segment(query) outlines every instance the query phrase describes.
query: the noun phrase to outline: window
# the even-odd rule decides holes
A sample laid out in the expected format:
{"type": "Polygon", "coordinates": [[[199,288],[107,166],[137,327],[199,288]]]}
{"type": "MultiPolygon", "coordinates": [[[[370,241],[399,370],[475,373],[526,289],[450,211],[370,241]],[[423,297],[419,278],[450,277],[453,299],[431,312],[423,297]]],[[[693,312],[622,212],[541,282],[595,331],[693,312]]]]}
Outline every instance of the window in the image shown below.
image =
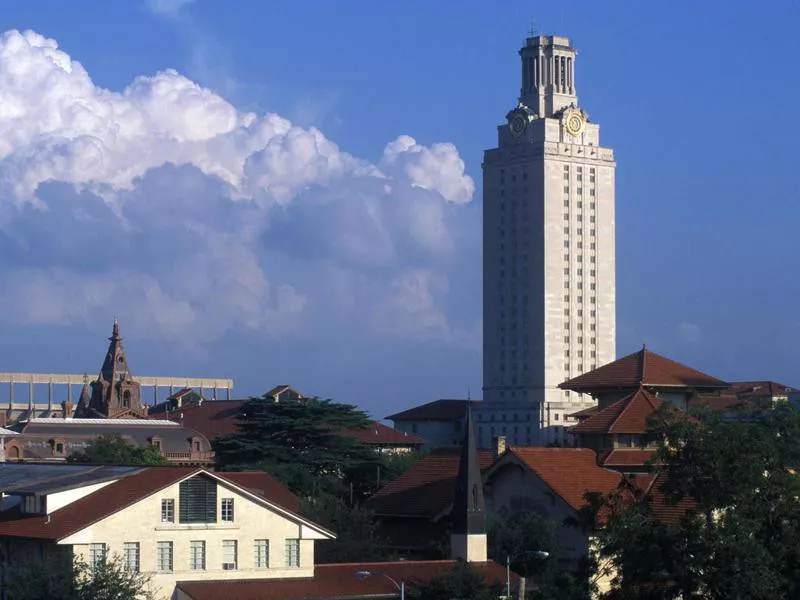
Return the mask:
{"type": "Polygon", "coordinates": [[[269,568],[269,540],[263,539],[258,539],[254,541],[254,564],[256,568],[269,568]]]}
{"type": "Polygon", "coordinates": [[[210,478],[199,475],[179,483],[179,522],[184,523],[215,523],[217,519],[217,489],[216,482],[210,478]]]}
{"type": "Polygon", "coordinates": [[[221,506],[221,520],[224,522],[234,522],[234,498],[223,498],[221,506]]]}
{"type": "Polygon", "coordinates": [[[565,186],[564,187],[564,193],[569,193],[569,186],[567,185],[565,186]]]}
{"type": "Polygon", "coordinates": [[[157,544],[157,570],[161,572],[171,572],[173,569],[173,542],[169,541],[159,541],[157,544]]]}
{"type": "Polygon", "coordinates": [[[590,189],[590,196],[594,196],[596,195],[595,193],[595,189],[590,189]]]}
{"type": "Polygon", "coordinates": [[[139,572],[140,568],[140,546],[138,542],[123,542],[123,565],[125,570],[129,572],[139,572]]]}
{"type": "Polygon", "coordinates": [[[564,240],[564,246],[565,248],[569,248],[569,240],[564,240]]]}
{"type": "Polygon", "coordinates": [[[554,413],[554,419],[555,421],[559,421],[559,415],[558,413],[554,413]]]}
{"type": "Polygon", "coordinates": [[[174,499],[162,499],[161,504],[161,522],[166,523],[170,523],[174,522],[175,512],[174,499]]]}
{"type": "Polygon", "coordinates": [[[205,570],[206,566],[206,550],[205,541],[190,541],[190,570],[205,570]]]}
{"type": "Polygon", "coordinates": [[[89,566],[91,570],[95,570],[105,562],[106,558],[106,547],[105,543],[93,543],[89,545],[89,566]]]}
{"type": "Polygon", "coordinates": [[[565,302],[569,302],[569,294],[565,294],[564,296],[564,300],[565,302]]]}
{"type": "Polygon", "coordinates": [[[237,569],[237,540],[223,540],[222,545],[222,566],[223,570],[233,570],[237,569]]]}
{"type": "Polygon", "coordinates": [[[564,228],[564,234],[569,234],[569,227],[567,226],[565,227],[564,228]]]}
{"type": "Polygon", "coordinates": [[[285,562],[287,567],[300,567],[299,554],[299,547],[300,543],[299,539],[287,539],[285,542],[285,562]]]}

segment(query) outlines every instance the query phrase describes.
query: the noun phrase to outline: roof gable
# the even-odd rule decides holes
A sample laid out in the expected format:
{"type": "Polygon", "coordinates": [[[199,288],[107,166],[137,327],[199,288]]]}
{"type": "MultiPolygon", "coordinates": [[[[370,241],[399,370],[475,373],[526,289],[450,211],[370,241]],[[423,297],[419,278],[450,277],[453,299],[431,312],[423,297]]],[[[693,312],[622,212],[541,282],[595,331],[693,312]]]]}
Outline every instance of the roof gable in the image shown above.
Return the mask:
{"type": "Polygon", "coordinates": [[[643,388],[640,388],[633,393],[602,410],[598,410],[570,429],[572,434],[642,434],[648,430],[648,418],[658,410],[664,402],[643,388]]]}
{"type": "Polygon", "coordinates": [[[580,392],[590,392],[613,388],[637,388],[642,385],[650,387],[664,387],[722,389],[729,387],[728,383],[643,348],[638,351],[560,384],[559,388],[580,392]]]}
{"type": "MultiPolygon", "coordinates": [[[[410,469],[377,491],[367,501],[368,508],[377,514],[385,516],[409,516],[433,519],[447,511],[452,504],[461,452],[460,448],[447,448],[433,451],[414,464],[410,469]]],[[[478,450],[478,461],[483,472],[492,464],[493,456],[490,451],[478,450]]]]}
{"type": "Polygon", "coordinates": [[[618,472],[598,466],[595,452],[591,449],[579,448],[515,448],[507,451],[502,460],[498,461],[487,476],[488,480],[503,465],[513,461],[522,465],[534,474],[573,509],[579,511],[586,505],[585,496],[586,492],[595,492],[607,494],[617,489],[622,480],[622,475],[618,472]]]}
{"type": "MultiPolygon", "coordinates": [[[[0,535],[56,540],[62,540],[131,506],[172,485],[200,474],[211,478],[238,491],[240,494],[304,524],[328,537],[336,537],[333,533],[304,518],[272,497],[270,493],[276,489],[275,485],[267,486],[264,479],[252,478],[264,488],[263,495],[242,485],[246,479],[241,473],[233,477],[227,477],[225,473],[215,473],[202,468],[184,467],[146,467],[130,475],[126,476],[47,515],[22,515],[18,508],[0,512],[0,535]]],[[[285,496],[277,495],[286,501],[285,496]]]]}

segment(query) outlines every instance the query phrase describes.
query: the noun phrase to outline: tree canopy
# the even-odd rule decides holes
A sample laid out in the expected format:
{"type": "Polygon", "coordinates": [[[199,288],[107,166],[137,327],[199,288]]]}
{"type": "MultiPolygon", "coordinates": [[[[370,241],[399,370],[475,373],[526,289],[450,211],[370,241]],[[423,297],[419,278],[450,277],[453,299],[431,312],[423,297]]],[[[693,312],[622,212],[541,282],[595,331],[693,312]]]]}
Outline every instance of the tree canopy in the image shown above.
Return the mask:
{"type": "Polygon", "coordinates": [[[297,494],[306,497],[313,497],[326,490],[341,496],[346,495],[349,485],[348,474],[367,465],[378,465],[378,455],[366,444],[347,434],[348,430],[366,428],[371,422],[367,415],[354,406],[316,398],[276,402],[271,399],[251,398],[242,405],[235,434],[216,439],[213,443],[219,465],[226,469],[264,469],[280,480],[297,494]]]}
{"type": "Polygon", "coordinates": [[[132,443],[115,433],[109,433],[96,438],[89,443],[83,451],[71,453],[67,458],[68,462],[100,464],[135,465],[165,465],[170,464],[156,446],[140,447],[132,443]]]}
{"type": "Polygon", "coordinates": [[[9,600],[151,600],[155,597],[150,589],[150,577],[145,574],[126,570],[121,559],[117,556],[91,567],[80,558],[70,561],[66,554],[45,560],[14,564],[4,567],[4,575],[3,588],[9,600]]]}
{"type": "Polygon", "coordinates": [[[655,457],[661,472],[660,490],[683,518],[660,518],[653,505],[633,487],[604,499],[607,520],[599,535],[600,567],[615,576],[605,599],[688,598],[719,600],[790,598],[800,597],[800,412],[790,404],[742,409],[730,416],[706,411],[693,420],[665,411],[652,433],[666,442],[655,457]]]}

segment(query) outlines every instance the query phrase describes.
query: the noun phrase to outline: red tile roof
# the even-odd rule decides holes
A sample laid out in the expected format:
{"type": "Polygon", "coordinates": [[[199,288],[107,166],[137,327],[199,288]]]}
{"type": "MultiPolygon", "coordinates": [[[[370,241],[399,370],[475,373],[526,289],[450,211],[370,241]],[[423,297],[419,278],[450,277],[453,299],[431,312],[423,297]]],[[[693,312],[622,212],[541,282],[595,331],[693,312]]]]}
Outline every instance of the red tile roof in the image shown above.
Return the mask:
{"type": "Polygon", "coordinates": [[[603,466],[610,467],[630,467],[645,466],[652,458],[657,449],[618,448],[601,453],[598,457],[598,463],[603,466]]]}
{"type": "Polygon", "coordinates": [[[595,405],[571,414],[567,415],[577,420],[583,420],[588,417],[593,415],[599,410],[599,406],[595,405]]]}
{"type": "Polygon", "coordinates": [[[661,473],[651,478],[649,486],[645,489],[650,501],[650,512],[652,520],[664,523],[676,523],[688,513],[696,508],[696,502],[689,498],[684,498],[675,504],[668,501],[665,494],[661,489],[666,478],[666,474],[661,473]]]}
{"type": "Polygon", "coordinates": [[[645,389],[641,388],[604,409],[596,412],[569,430],[573,434],[642,434],[648,430],[647,419],[662,406],[663,402],[645,389]]]}
{"type": "Polygon", "coordinates": [[[299,513],[300,507],[300,500],[287,488],[268,473],[261,471],[248,471],[234,472],[216,472],[217,475],[233,482],[237,485],[256,495],[260,496],[294,513],[299,513]]]}
{"type": "Polygon", "coordinates": [[[678,387],[689,388],[722,389],[729,387],[728,383],[643,348],[638,352],[631,354],[560,384],[559,388],[582,392],[593,392],[611,388],[637,388],[641,385],[652,387],[678,387]]]}
{"type": "MultiPolygon", "coordinates": [[[[440,399],[385,417],[387,419],[394,421],[434,421],[438,420],[449,421],[461,419],[465,416],[467,399],[440,399]]],[[[476,406],[481,400],[471,400],[472,406],[476,406]]]]}
{"type": "MultiPolygon", "coordinates": [[[[79,531],[138,502],[146,497],[196,473],[209,471],[195,467],[146,467],[116,481],[45,516],[33,516],[21,514],[19,507],[0,512],[0,536],[7,536],[59,540],[79,531]]],[[[246,481],[261,491],[260,495],[267,500],[291,512],[296,512],[289,507],[293,501],[286,495],[288,491],[265,474],[254,474],[250,476],[240,473],[231,478],[228,473],[214,473],[219,477],[230,480],[235,485],[243,487],[246,481]]]]}
{"type": "Polygon", "coordinates": [[[534,473],[549,487],[576,511],[584,507],[586,491],[607,494],[617,489],[623,476],[618,472],[598,466],[596,453],[592,450],[584,448],[522,448],[514,447],[507,452],[506,456],[515,457],[534,473]]]}
{"type": "MultiPolygon", "coordinates": [[[[215,401],[205,401],[201,404],[193,404],[172,410],[167,415],[170,420],[181,423],[185,426],[198,431],[211,440],[220,437],[237,433],[237,423],[244,400],[217,400],[215,401]]],[[[361,430],[350,430],[345,432],[366,443],[382,445],[407,445],[424,444],[425,440],[418,436],[401,432],[374,421],[369,428],[361,430]]],[[[163,412],[150,417],[164,419],[163,412]]]]}
{"type": "Polygon", "coordinates": [[[741,397],[764,396],[774,397],[777,396],[786,396],[790,394],[797,393],[799,389],[772,381],[739,381],[732,382],[728,391],[741,397]]]}
{"type": "MultiPolygon", "coordinates": [[[[218,400],[214,401],[205,401],[200,404],[194,404],[177,408],[166,413],[166,417],[185,426],[200,432],[210,440],[237,432],[237,419],[244,401],[240,400],[218,400]]],[[[164,413],[150,414],[151,418],[166,418],[164,413]]]]}
{"type": "Polygon", "coordinates": [[[342,433],[349,435],[367,444],[399,446],[417,446],[425,443],[425,439],[419,436],[398,430],[387,426],[375,421],[370,424],[367,428],[347,430],[342,433]]]}
{"type": "MultiPolygon", "coordinates": [[[[406,516],[432,519],[448,510],[452,502],[461,451],[459,448],[447,448],[432,451],[416,463],[402,475],[381,488],[367,500],[367,508],[382,516],[406,516]]],[[[493,456],[492,451],[478,450],[481,470],[487,469],[492,464],[493,456]]]]}
{"type": "MultiPolygon", "coordinates": [[[[392,584],[376,573],[383,573],[397,581],[405,582],[408,592],[420,584],[425,583],[454,565],[454,561],[400,561],[383,563],[356,563],[315,565],[314,578],[274,579],[262,579],[231,581],[199,581],[179,582],[176,587],[193,600],[296,600],[349,599],[380,596],[395,597],[399,595],[392,584]],[[355,575],[360,571],[371,571],[376,575],[360,579],[355,575]]],[[[471,567],[484,575],[487,583],[504,583],[506,579],[506,567],[490,561],[485,563],[471,563],[471,567]]],[[[512,572],[512,590],[516,590],[520,579],[512,572]]]]}

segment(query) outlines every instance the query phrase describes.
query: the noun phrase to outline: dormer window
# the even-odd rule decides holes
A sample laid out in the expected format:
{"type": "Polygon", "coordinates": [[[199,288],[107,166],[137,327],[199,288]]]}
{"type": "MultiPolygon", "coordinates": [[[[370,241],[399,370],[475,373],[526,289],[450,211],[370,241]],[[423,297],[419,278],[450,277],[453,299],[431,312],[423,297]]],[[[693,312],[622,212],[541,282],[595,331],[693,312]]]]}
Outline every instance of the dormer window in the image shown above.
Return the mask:
{"type": "Polygon", "coordinates": [[[156,448],[160,451],[162,450],[162,438],[155,436],[154,436],[149,439],[151,446],[152,446],[156,448]]]}

